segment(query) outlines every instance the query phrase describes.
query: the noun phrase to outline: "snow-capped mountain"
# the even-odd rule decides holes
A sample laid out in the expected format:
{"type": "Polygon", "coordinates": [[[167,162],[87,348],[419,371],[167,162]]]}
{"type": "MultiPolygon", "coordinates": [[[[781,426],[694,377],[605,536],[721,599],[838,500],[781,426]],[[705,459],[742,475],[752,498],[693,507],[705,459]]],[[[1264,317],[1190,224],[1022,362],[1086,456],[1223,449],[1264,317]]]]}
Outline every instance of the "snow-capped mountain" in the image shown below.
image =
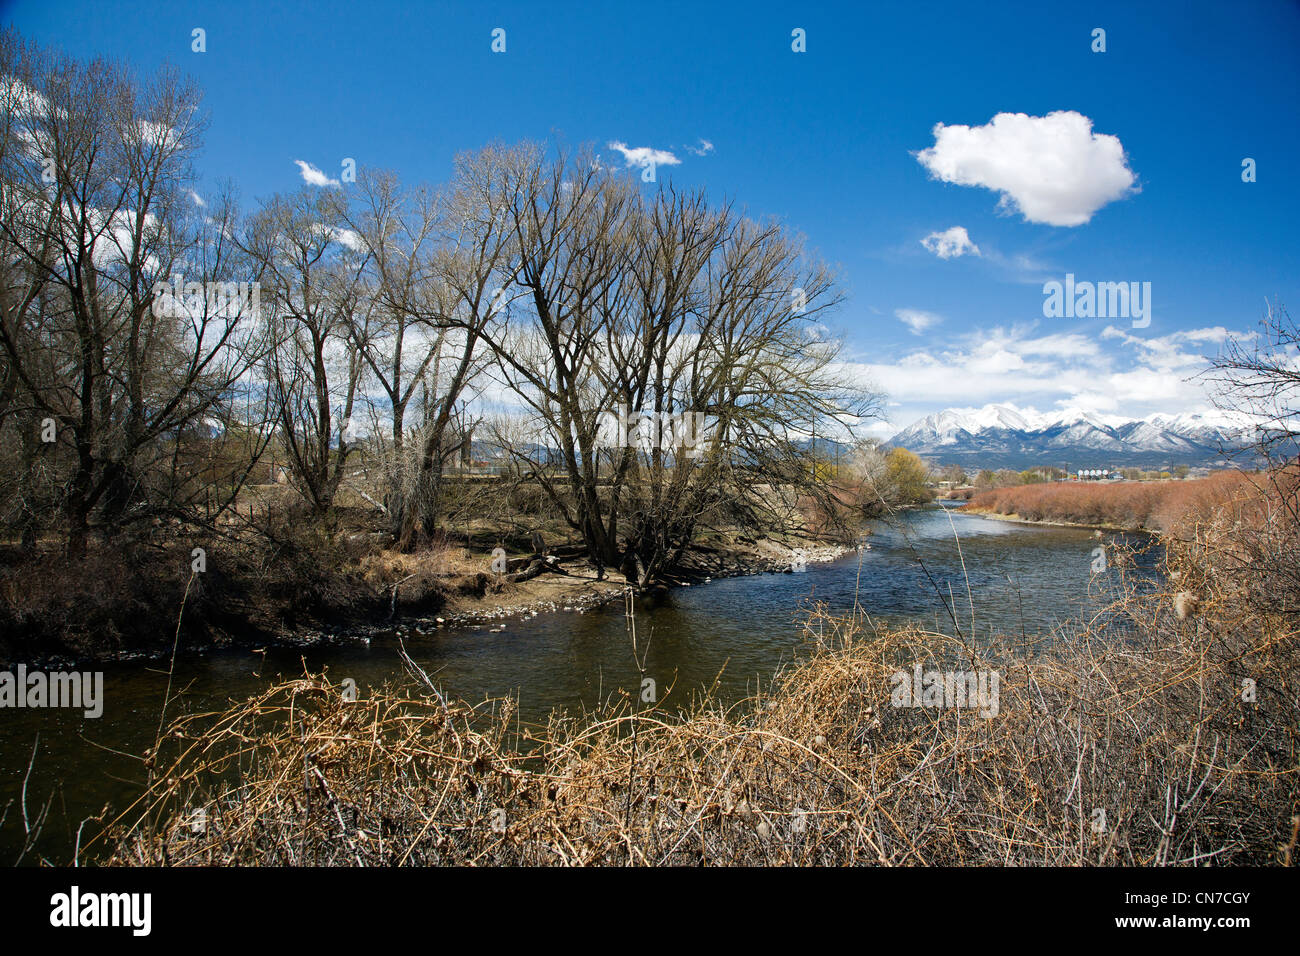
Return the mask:
{"type": "Polygon", "coordinates": [[[978,409],[950,409],[927,416],[894,436],[887,443],[945,463],[991,467],[1027,468],[1036,465],[1095,467],[1118,465],[1153,467],[1179,464],[1200,465],[1226,461],[1228,456],[1248,443],[1251,429],[1225,415],[1194,413],[1178,415],[1156,414],[1137,421],[1072,411],[1045,414],[1007,404],[991,404],[978,409]]]}

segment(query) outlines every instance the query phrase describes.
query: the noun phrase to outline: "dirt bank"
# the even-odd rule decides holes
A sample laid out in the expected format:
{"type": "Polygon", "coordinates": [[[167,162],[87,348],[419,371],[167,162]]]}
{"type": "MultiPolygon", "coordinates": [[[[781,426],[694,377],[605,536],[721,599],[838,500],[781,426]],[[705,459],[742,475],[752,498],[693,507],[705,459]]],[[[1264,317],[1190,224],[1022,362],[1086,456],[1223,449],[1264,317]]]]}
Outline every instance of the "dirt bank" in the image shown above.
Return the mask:
{"type": "MultiPolygon", "coordinates": [[[[492,571],[492,549],[477,540],[474,548],[443,547],[407,554],[386,550],[373,534],[317,534],[221,540],[202,548],[201,561],[191,541],[178,534],[166,547],[98,547],[79,560],[69,560],[53,547],[31,555],[0,552],[0,662],[52,666],[91,661],[167,658],[175,645],[185,652],[241,646],[309,646],[365,640],[377,633],[518,619],[548,612],[586,609],[619,597],[630,584],[622,574],[609,570],[601,577],[573,542],[549,547],[545,570],[527,579],[515,568],[536,567],[537,557],[505,540],[511,574],[492,571]]],[[[809,564],[832,559],[847,549],[796,537],[777,538],[713,533],[664,580],[662,587],[698,585],[712,578],[789,569],[799,555],[809,564]]]]}

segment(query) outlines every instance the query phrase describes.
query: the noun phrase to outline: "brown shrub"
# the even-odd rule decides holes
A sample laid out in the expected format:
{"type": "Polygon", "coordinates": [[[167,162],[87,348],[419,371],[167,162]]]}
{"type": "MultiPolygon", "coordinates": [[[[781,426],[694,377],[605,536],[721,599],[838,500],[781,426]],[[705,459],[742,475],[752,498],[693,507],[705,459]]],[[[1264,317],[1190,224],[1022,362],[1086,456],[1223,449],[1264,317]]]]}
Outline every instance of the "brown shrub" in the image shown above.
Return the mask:
{"type": "Polygon", "coordinates": [[[1020,517],[1032,521],[1051,521],[1115,527],[1132,530],[1174,531],[1179,525],[1210,513],[1229,502],[1253,493],[1251,476],[1241,472],[1224,471],[1203,479],[1161,482],[1064,482],[1035,484],[993,489],[977,493],[966,506],[973,510],[1020,517]]]}

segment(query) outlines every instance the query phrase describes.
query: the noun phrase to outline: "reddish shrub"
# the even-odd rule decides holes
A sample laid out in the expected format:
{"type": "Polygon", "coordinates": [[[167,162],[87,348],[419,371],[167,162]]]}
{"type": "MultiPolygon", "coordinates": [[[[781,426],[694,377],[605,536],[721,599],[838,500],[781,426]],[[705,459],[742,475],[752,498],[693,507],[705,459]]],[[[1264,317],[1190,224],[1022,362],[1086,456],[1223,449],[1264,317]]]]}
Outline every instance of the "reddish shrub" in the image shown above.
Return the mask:
{"type": "Polygon", "coordinates": [[[1223,471],[1204,479],[1152,482],[1063,482],[1025,485],[993,489],[976,494],[966,507],[976,511],[1018,516],[1029,521],[1054,521],[1174,532],[1180,526],[1212,514],[1228,502],[1252,498],[1256,494],[1250,475],[1235,471],[1223,471]]]}

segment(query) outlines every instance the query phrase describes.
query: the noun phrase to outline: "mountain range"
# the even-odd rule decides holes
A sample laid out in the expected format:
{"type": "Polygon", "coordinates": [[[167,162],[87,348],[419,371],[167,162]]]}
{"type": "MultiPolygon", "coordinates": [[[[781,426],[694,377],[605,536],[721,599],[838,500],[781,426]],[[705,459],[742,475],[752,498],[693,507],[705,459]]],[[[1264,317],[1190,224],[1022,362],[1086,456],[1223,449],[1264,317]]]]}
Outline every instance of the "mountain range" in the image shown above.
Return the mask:
{"type": "Polygon", "coordinates": [[[1021,469],[1046,465],[1071,469],[1115,466],[1165,468],[1180,464],[1203,466],[1228,464],[1229,456],[1249,443],[1252,430],[1227,415],[1194,413],[1176,415],[1158,414],[1134,420],[1074,412],[1043,414],[1009,404],[991,404],[978,409],[949,409],[927,416],[893,436],[886,444],[907,449],[940,464],[1021,469]]]}

